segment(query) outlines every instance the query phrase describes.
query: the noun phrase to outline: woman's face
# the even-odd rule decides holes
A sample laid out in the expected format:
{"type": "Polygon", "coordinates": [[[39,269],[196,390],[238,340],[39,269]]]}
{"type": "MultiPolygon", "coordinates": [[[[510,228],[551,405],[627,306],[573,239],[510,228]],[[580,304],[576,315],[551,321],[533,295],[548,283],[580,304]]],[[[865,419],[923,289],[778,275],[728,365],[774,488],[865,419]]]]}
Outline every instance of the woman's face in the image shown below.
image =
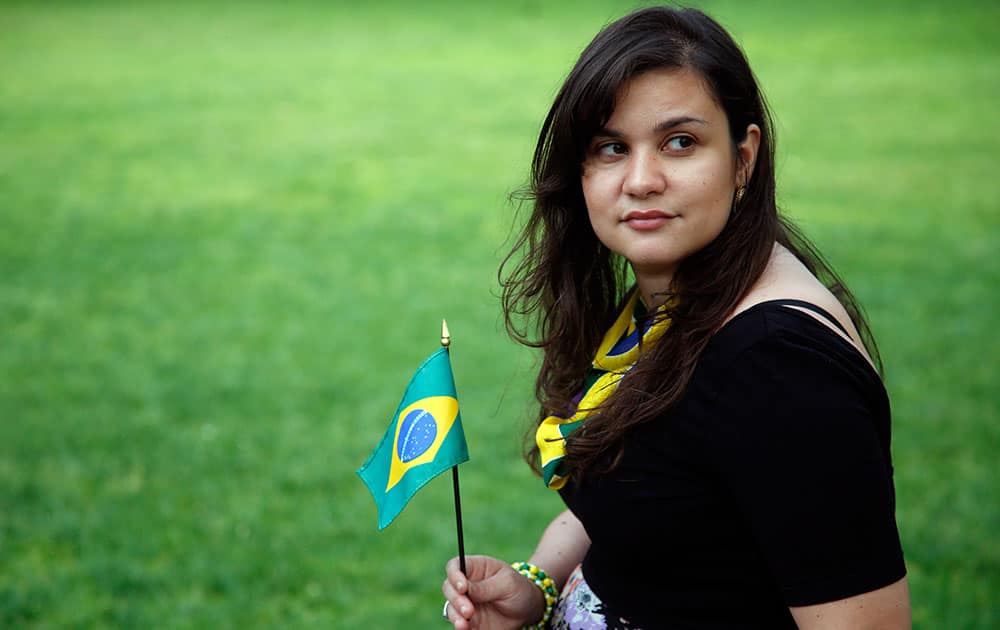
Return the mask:
{"type": "Polygon", "coordinates": [[[636,76],[620,90],[613,113],[604,128],[591,140],[583,163],[582,188],[591,224],[599,241],[631,263],[644,298],[668,290],[677,266],[687,257],[709,244],[722,230],[727,221],[736,188],[744,182],[744,173],[751,173],[759,141],[759,127],[750,124],[747,137],[734,151],[726,116],[696,73],[685,69],[658,69],[636,76]]]}

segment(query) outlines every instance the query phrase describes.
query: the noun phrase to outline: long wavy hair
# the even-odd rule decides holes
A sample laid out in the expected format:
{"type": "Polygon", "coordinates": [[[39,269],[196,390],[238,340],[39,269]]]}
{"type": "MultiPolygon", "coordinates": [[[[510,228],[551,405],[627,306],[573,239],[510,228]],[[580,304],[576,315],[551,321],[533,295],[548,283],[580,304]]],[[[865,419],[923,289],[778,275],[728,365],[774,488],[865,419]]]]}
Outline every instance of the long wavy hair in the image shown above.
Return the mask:
{"type": "MultiPolygon", "coordinates": [[[[567,441],[567,462],[577,475],[612,470],[621,458],[623,434],[633,427],[662,416],[682,397],[706,344],[762,274],[776,241],[787,248],[832,291],[845,307],[881,371],[881,362],[870,329],[856,300],[819,252],[788,220],[779,216],[775,198],[774,135],[770,113],[755,77],[740,47],[718,23],[699,10],[660,7],[638,10],[606,26],[585,49],[567,77],[543,123],[533,158],[529,185],[519,197],[533,209],[499,270],[506,327],[513,340],[544,351],[534,391],[541,406],[537,420],[569,410],[604,333],[617,315],[632,285],[625,260],[600,243],[590,224],[581,186],[582,165],[588,144],[611,117],[619,90],[635,76],[659,68],[690,69],[700,75],[727,116],[734,154],[752,122],[760,127],[760,149],[744,195],[733,203],[728,224],[710,244],[681,262],[674,276],[671,305],[666,314],[673,320],[666,334],[645,352],[612,396],[567,441]]],[[[533,427],[525,436],[525,457],[537,473],[539,465],[533,427]]]]}

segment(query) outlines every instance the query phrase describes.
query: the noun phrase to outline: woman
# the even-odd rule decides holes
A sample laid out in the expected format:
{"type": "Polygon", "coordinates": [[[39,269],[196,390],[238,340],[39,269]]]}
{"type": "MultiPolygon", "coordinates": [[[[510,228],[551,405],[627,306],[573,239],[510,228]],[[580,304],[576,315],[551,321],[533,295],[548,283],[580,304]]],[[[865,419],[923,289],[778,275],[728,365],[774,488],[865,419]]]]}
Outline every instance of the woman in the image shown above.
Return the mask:
{"type": "Polygon", "coordinates": [[[698,10],[653,8],[633,13],[606,27],[584,51],[556,98],[541,131],[532,171],[533,212],[505,266],[504,303],[508,327],[516,340],[545,350],[535,390],[542,407],[530,461],[570,508],[551,521],[529,561],[513,565],[487,556],[469,557],[465,576],[452,559],[446,567],[444,616],[457,628],[515,628],[538,623],[558,628],[890,628],[909,626],[909,595],[894,514],[888,400],[876,367],[877,351],[854,299],[819,255],[776,211],[772,125],[757,83],[740,49],[719,25],[698,10]],[[537,325],[537,338],[517,326],[516,319],[527,314],[537,325]]]}

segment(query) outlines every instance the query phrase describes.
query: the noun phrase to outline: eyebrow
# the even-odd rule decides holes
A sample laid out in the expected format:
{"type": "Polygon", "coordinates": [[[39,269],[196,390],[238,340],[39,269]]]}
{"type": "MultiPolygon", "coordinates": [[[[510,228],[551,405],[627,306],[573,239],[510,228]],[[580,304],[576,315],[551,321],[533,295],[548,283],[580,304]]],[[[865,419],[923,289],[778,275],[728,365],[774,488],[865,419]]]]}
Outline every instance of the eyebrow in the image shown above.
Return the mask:
{"type": "MultiPolygon", "coordinates": [[[[704,125],[708,125],[707,121],[695,117],[687,116],[678,116],[659,122],[654,128],[654,132],[660,133],[688,123],[694,123],[704,125]]],[[[624,133],[616,129],[604,127],[598,131],[596,135],[617,138],[624,137],[624,133]]]]}

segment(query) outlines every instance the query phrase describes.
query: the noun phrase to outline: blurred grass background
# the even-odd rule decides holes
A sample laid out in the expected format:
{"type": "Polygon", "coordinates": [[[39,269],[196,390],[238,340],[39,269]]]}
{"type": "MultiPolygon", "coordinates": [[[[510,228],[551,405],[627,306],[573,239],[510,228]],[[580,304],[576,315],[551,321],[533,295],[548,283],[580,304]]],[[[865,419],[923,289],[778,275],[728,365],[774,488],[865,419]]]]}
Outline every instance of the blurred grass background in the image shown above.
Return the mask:
{"type": "MultiPolygon", "coordinates": [[[[532,355],[508,342],[499,326],[495,273],[514,214],[505,195],[524,181],[535,135],[551,98],[579,51],[604,23],[634,7],[624,2],[524,2],[216,3],[6,2],[0,5],[0,627],[248,627],[438,628],[442,565],[456,551],[448,478],[430,483],[391,528],[376,536],[374,505],[354,472],[378,441],[415,366],[436,347],[440,319],[447,316],[454,336],[452,353],[472,459],[462,470],[468,550],[524,559],[558,504],[518,459],[519,434],[531,412],[532,355]]],[[[781,203],[809,232],[865,302],[881,345],[893,404],[898,513],[918,628],[1000,627],[1000,522],[996,462],[1000,446],[1000,396],[996,387],[1000,296],[1000,193],[997,186],[1000,84],[999,7],[994,2],[719,2],[700,2],[741,40],[777,114],[781,203]]]]}

